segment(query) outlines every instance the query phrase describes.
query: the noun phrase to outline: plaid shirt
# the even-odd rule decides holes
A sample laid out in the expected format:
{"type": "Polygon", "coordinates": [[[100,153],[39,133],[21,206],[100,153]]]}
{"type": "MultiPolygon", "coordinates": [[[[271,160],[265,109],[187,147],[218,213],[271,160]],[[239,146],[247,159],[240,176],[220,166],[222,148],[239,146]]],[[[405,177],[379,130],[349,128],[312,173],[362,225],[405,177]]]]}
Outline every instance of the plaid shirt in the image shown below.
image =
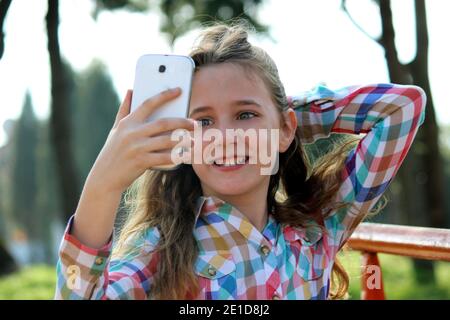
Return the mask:
{"type": "MultiPolygon", "coordinates": [[[[419,127],[424,122],[426,96],[420,87],[391,84],[377,84],[357,87],[347,87],[334,91],[320,85],[313,90],[289,97],[297,116],[303,143],[311,143],[317,139],[329,136],[331,132],[365,134],[356,147],[349,152],[342,170],[343,181],[337,194],[337,200],[351,203],[348,208],[335,210],[332,215],[324,220],[325,233],[316,228],[305,229],[277,223],[274,214],[270,213],[268,221],[262,232],[255,228],[246,217],[233,206],[216,197],[202,197],[198,199],[194,234],[200,251],[194,267],[202,290],[196,299],[327,299],[329,294],[331,271],[336,254],[384,192],[396,174],[410,147],[419,127]]],[[[160,235],[157,228],[148,229],[142,242],[136,244],[139,248],[138,252],[116,261],[111,260],[112,241],[100,249],[89,248],[78,241],[70,232],[72,222],[71,218],[60,246],[60,258],[57,265],[58,280],[55,298],[62,299],[152,299],[152,281],[157,270],[158,258],[156,247],[160,235]]]]}

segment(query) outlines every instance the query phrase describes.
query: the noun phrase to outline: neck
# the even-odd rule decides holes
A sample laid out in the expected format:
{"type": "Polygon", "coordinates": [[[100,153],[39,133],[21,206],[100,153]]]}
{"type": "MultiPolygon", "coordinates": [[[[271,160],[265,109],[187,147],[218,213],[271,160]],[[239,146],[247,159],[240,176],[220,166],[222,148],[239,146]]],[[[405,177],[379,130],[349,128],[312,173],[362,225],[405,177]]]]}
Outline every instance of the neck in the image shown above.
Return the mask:
{"type": "Polygon", "coordinates": [[[250,192],[244,194],[234,195],[219,194],[205,188],[203,190],[203,195],[208,196],[214,195],[232,205],[238,209],[242,214],[246,216],[249,221],[261,232],[267,224],[268,216],[267,198],[268,188],[268,182],[267,185],[263,184],[255,190],[254,189],[250,192]]]}

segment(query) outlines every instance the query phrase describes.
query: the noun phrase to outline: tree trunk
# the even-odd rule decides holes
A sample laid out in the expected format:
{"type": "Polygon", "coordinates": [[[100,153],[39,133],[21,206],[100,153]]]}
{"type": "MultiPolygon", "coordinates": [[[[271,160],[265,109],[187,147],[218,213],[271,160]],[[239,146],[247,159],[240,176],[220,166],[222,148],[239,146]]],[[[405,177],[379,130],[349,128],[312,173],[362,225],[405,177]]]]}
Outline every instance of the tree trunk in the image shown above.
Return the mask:
{"type": "Polygon", "coordinates": [[[46,18],[48,38],[48,49],[50,58],[51,74],[51,115],[50,122],[51,138],[56,157],[57,173],[63,197],[62,202],[63,210],[63,218],[66,222],[70,216],[74,213],[78,202],[79,190],[74,159],[72,152],[71,128],[69,120],[69,105],[70,101],[68,76],[66,67],[61,58],[58,35],[59,15],[59,0],[48,0],[48,12],[46,18]]]}
{"type": "MultiPolygon", "coordinates": [[[[439,139],[438,127],[435,114],[428,73],[428,35],[425,4],[423,0],[415,0],[416,29],[417,55],[409,65],[404,65],[399,62],[394,40],[395,36],[390,5],[390,0],[379,0],[383,31],[380,43],[384,47],[390,76],[392,82],[417,85],[424,89],[427,95],[426,120],[419,131],[416,141],[399,171],[399,176],[403,188],[402,207],[408,214],[408,223],[433,227],[445,227],[445,200],[443,196],[445,187],[443,179],[444,174],[441,155],[438,143],[439,139]],[[407,199],[415,199],[414,205],[407,199]]],[[[421,282],[427,282],[435,279],[432,261],[414,260],[416,279],[421,282]]]]}
{"type": "Polygon", "coordinates": [[[13,272],[17,270],[18,268],[13,258],[6,248],[2,242],[0,242],[0,276],[3,276],[13,272]]]}
{"type": "MultiPolygon", "coordinates": [[[[0,276],[13,272],[17,270],[17,266],[13,258],[7,249],[0,240],[0,276]]],[[[12,0],[0,0],[0,61],[3,56],[5,44],[5,34],[3,30],[5,20],[12,0]]]]}
{"type": "Polygon", "coordinates": [[[2,58],[4,51],[4,41],[5,35],[3,31],[3,28],[4,22],[12,0],[1,0],[0,3],[0,59],[2,58]]]}
{"type": "Polygon", "coordinates": [[[445,202],[444,193],[446,195],[444,179],[443,159],[439,146],[439,128],[436,119],[428,72],[428,32],[426,14],[426,8],[424,0],[415,0],[416,30],[417,47],[424,50],[418,50],[416,58],[411,64],[410,70],[414,83],[424,89],[427,95],[426,120],[421,129],[425,143],[425,148],[423,156],[425,165],[425,193],[430,227],[443,228],[447,227],[445,219],[445,202]]]}
{"type": "MultiPolygon", "coordinates": [[[[446,227],[445,216],[445,200],[443,196],[445,193],[443,162],[439,147],[439,132],[435,114],[434,106],[428,72],[428,32],[426,14],[426,8],[424,0],[415,0],[416,31],[417,55],[413,62],[410,65],[411,75],[415,84],[424,89],[427,95],[426,120],[421,128],[424,144],[423,160],[424,186],[424,194],[426,202],[427,214],[427,222],[428,226],[441,228],[446,227]]],[[[420,260],[414,260],[414,264],[416,272],[416,279],[423,284],[434,278],[434,270],[430,261],[420,260]]]]}

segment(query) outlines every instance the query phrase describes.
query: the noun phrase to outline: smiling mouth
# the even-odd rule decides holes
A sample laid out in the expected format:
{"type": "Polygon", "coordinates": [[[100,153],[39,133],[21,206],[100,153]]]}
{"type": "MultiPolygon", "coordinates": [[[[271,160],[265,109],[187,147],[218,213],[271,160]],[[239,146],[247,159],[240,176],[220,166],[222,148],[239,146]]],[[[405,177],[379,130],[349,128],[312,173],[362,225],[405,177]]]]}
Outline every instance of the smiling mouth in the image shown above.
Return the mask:
{"type": "Polygon", "coordinates": [[[241,165],[248,164],[249,160],[249,156],[242,156],[240,157],[235,157],[231,159],[223,159],[219,161],[220,160],[215,160],[213,163],[214,166],[221,167],[231,167],[241,165]]]}

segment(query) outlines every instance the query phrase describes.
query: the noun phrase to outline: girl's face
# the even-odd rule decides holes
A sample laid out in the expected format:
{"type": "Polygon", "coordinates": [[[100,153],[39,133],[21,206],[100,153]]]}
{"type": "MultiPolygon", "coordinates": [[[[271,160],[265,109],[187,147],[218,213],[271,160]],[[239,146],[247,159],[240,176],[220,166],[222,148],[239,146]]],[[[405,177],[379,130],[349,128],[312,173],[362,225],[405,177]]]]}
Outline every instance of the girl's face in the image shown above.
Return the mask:
{"type": "MultiPolygon", "coordinates": [[[[254,139],[244,138],[245,152],[243,149],[237,150],[238,139],[227,136],[226,130],[242,129],[247,131],[271,133],[271,129],[278,129],[279,135],[276,152],[284,152],[288,147],[294,136],[296,126],[295,115],[292,116],[293,111],[289,110],[290,117],[285,118],[278,110],[261,78],[254,73],[248,74],[247,70],[238,65],[230,63],[222,63],[202,67],[194,75],[190,106],[189,117],[198,121],[201,127],[203,138],[208,129],[215,129],[208,132],[221,133],[222,139],[205,141],[200,141],[202,148],[201,162],[193,161],[192,166],[200,180],[204,194],[232,196],[242,195],[262,187],[268,187],[270,175],[260,173],[262,168],[267,168],[267,164],[262,165],[258,154],[261,145],[258,145],[258,149],[252,148],[250,144],[256,145],[254,139]],[[217,151],[220,147],[222,153],[219,160],[215,153],[205,151],[213,146],[217,151]],[[245,159],[245,163],[240,165],[218,165],[217,163],[238,163],[245,159]],[[288,126],[281,126],[282,119],[287,120],[288,126]],[[215,163],[207,163],[209,159],[217,159],[215,163]],[[207,154],[213,154],[208,160],[203,157],[207,154]]],[[[270,154],[270,149],[265,152],[270,154]]],[[[196,139],[195,144],[200,142],[196,139]]],[[[193,151],[198,152],[199,148],[193,151]]]]}

